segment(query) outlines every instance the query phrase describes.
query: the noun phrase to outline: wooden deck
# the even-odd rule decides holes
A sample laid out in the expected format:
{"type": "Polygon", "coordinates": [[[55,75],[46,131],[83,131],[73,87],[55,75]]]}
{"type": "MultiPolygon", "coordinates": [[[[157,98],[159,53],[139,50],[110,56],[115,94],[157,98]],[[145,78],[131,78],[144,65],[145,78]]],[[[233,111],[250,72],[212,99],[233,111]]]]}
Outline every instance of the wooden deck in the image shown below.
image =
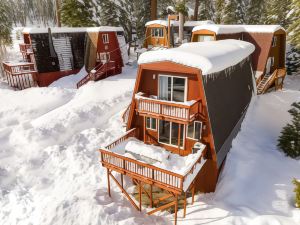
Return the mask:
{"type": "Polygon", "coordinates": [[[201,110],[201,103],[200,101],[196,101],[192,104],[190,105],[186,104],[160,100],[149,98],[143,96],[143,97],[139,98],[138,96],[135,100],[136,102],[136,111],[142,116],[150,116],[165,120],[173,120],[180,121],[183,123],[187,124],[193,121],[198,114],[201,110]]]}
{"type": "Polygon", "coordinates": [[[37,72],[35,69],[34,63],[24,62],[18,63],[17,61],[16,63],[10,62],[3,62],[3,66],[4,70],[8,83],[10,86],[21,90],[23,89],[32,87],[37,86],[37,72]]]}

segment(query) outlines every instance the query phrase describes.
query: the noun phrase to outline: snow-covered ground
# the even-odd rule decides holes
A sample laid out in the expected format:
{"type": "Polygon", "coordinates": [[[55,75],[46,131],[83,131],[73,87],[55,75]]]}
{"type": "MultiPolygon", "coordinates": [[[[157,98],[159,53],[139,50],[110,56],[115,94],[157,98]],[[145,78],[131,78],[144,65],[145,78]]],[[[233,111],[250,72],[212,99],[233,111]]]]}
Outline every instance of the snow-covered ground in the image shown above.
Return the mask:
{"type": "MultiPolygon", "coordinates": [[[[106,170],[100,166],[98,148],[107,144],[125,132],[121,119],[121,113],[131,101],[137,66],[125,67],[123,74],[108,78],[98,82],[90,82],[78,90],[73,88],[79,77],[73,76],[61,79],[47,88],[33,88],[15,92],[0,80],[0,225],[43,225],[62,224],[67,225],[164,224],[173,224],[173,216],[166,213],[154,216],[148,216],[135,210],[114,184],[112,184],[112,199],[107,196],[106,170]]],[[[291,181],[293,177],[300,178],[300,162],[284,156],[276,147],[276,141],[281,129],[291,118],[287,112],[292,102],[300,100],[300,76],[286,79],[285,90],[278,92],[273,92],[254,98],[244,121],[240,132],[234,141],[215,193],[197,195],[195,205],[188,205],[186,219],[181,217],[183,211],[179,212],[179,224],[194,225],[198,224],[225,225],[275,225],[280,224],[293,225],[300,224],[300,210],[293,207],[293,188],[291,181]]],[[[129,181],[125,185],[131,190],[129,181]]]]}

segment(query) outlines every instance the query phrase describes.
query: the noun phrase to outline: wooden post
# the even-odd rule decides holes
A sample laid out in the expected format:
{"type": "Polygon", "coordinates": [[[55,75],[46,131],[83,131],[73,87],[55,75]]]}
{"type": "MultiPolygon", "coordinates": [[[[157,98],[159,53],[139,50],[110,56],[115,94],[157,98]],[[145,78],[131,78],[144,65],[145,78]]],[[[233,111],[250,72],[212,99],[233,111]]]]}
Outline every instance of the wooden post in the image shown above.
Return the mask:
{"type": "Polygon", "coordinates": [[[157,0],[151,0],[150,4],[151,10],[151,20],[156,20],[157,18],[157,0]]]}
{"type": "Polygon", "coordinates": [[[153,201],[152,188],[152,184],[150,184],[150,207],[153,208],[153,201]]]}
{"type": "Polygon", "coordinates": [[[195,188],[195,184],[193,184],[192,191],[192,204],[194,204],[195,188]]]}
{"type": "Polygon", "coordinates": [[[177,225],[177,218],[178,204],[178,196],[176,193],[175,199],[176,203],[175,201],[175,223],[173,224],[177,225]]]}
{"type": "Polygon", "coordinates": [[[142,190],[141,185],[142,187],[142,183],[140,180],[138,187],[139,185],[139,211],[143,210],[142,209],[142,190]]]}
{"type": "Polygon", "coordinates": [[[170,48],[170,41],[171,35],[170,22],[170,15],[168,15],[168,48],[170,48]]]}
{"type": "MultiPolygon", "coordinates": [[[[123,183],[123,174],[121,174],[121,184],[122,188],[124,188],[123,183]]],[[[122,192],[123,194],[123,189],[122,192]]]]}
{"type": "Polygon", "coordinates": [[[108,167],[107,170],[107,179],[108,187],[108,191],[109,197],[111,197],[110,186],[110,181],[109,172],[110,174],[108,167]]]}
{"type": "Polygon", "coordinates": [[[143,127],[144,135],[144,143],[146,143],[146,118],[144,115],[144,129],[143,127]]]}
{"type": "Polygon", "coordinates": [[[184,209],[183,216],[185,219],[186,213],[187,199],[186,200],[187,196],[186,191],[184,194],[184,209]]]}

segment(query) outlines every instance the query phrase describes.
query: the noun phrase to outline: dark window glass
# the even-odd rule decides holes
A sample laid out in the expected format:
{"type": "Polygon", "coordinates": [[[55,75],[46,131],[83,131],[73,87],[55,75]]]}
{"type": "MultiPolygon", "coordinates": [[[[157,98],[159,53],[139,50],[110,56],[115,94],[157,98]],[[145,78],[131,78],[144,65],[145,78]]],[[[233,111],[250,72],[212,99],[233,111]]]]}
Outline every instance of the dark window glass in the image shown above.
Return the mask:
{"type": "Polygon", "coordinates": [[[182,78],[173,77],[173,101],[182,102],[184,102],[185,88],[185,80],[186,79],[182,78]]]}
{"type": "Polygon", "coordinates": [[[167,121],[159,120],[159,141],[163,143],[169,144],[170,142],[170,125],[171,123],[167,121]]]}
{"type": "Polygon", "coordinates": [[[194,139],[200,139],[201,135],[202,123],[198,122],[195,122],[195,132],[194,139]]]}
{"type": "Polygon", "coordinates": [[[171,101],[171,89],[172,81],[171,77],[163,76],[159,76],[159,99],[164,100],[171,101]]]}
{"type": "Polygon", "coordinates": [[[151,129],[157,130],[156,129],[156,119],[154,118],[152,118],[151,129]]]}
{"type": "Polygon", "coordinates": [[[150,122],[151,122],[149,117],[146,117],[146,128],[151,128],[151,126],[150,122]]]}
{"type": "Polygon", "coordinates": [[[187,132],[187,137],[192,138],[194,138],[194,123],[192,123],[188,125],[187,132]]]}
{"type": "Polygon", "coordinates": [[[174,145],[178,145],[178,138],[179,124],[177,123],[172,123],[171,132],[171,144],[174,145]]]}

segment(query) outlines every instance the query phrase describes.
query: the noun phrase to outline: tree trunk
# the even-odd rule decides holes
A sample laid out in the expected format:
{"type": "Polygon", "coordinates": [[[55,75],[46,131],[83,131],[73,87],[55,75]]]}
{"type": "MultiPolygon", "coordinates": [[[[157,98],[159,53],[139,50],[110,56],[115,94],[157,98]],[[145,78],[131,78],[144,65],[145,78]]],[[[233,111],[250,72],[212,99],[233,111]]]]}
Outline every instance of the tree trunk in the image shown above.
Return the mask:
{"type": "Polygon", "coordinates": [[[184,36],[184,17],[183,13],[179,12],[179,43],[182,43],[184,36]]]}
{"type": "Polygon", "coordinates": [[[198,20],[198,16],[199,2],[201,0],[195,0],[194,16],[193,20],[196,21],[198,20]]]}
{"type": "Polygon", "coordinates": [[[151,10],[151,20],[156,20],[157,18],[157,0],[151,0],[150,4],[151,10]]]}
{"type": "Polygon", "coordinates": [[[61,0],[57,0],[55,1],[56,5],[55,3],[56,7],[56,22],[58,27],[61,27],[61,23],[60,12],[61,0]]]}

